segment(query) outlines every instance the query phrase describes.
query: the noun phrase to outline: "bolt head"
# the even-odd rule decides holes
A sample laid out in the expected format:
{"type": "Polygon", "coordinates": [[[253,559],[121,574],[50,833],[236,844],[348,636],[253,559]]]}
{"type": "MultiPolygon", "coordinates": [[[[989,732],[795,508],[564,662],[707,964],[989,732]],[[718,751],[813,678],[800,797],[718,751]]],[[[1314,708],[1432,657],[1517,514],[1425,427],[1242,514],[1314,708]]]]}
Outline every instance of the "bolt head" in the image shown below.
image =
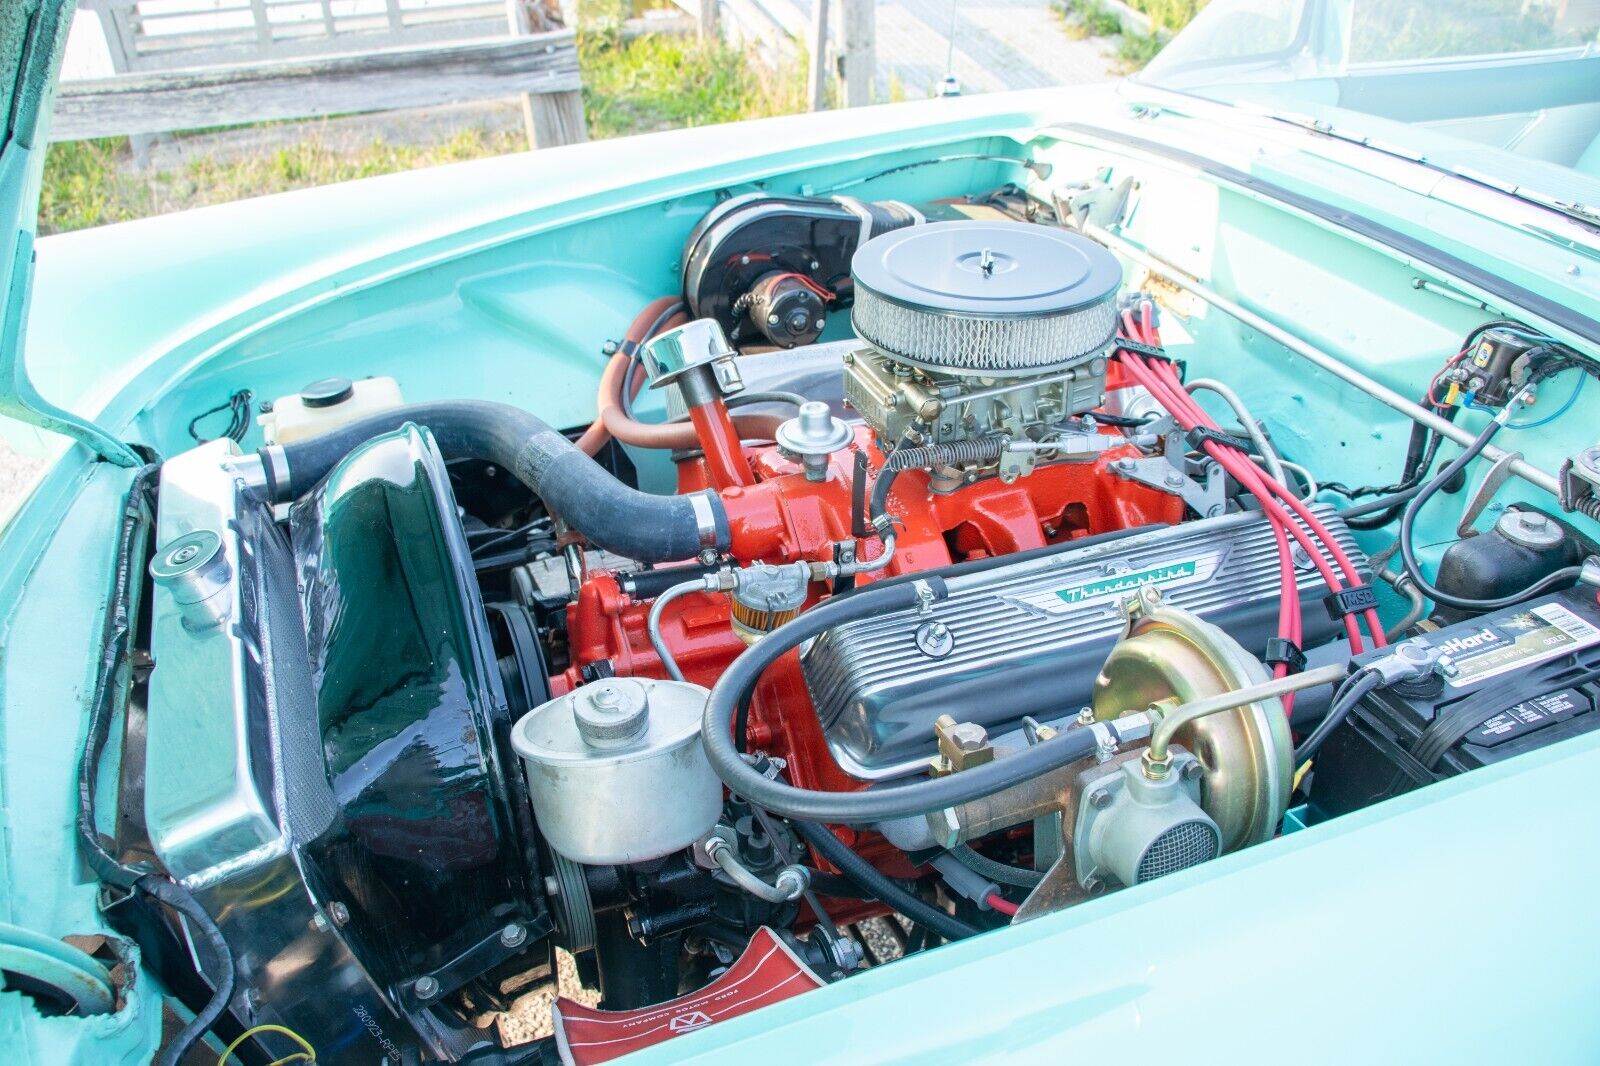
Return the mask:
{"type": "Polygon", "coordinates": [[[1105,891],[1105,883],[1101,878],[1092,875],[1083,882],[1083,887],[1087,894],[1091,896],[1097,896],[1101,894],[1105,891]]]}
{"type": "Polygon", "coordinates": [[[500,941],[503,946],[514,949],[523,945],[527,939],[527,930],[519,923],[510,923],[503,928],[500,935],[500,941]]]}
{"type": "Polygon", "coordinates": [[[1188,781],[1192,781],[1201,777],[1204,772],[1204,766],[1197,760],[1185,764],[1181,772],[1181,779],[1188,781]]]}
{"type": "Polygon", "coordinates": [[[417,979],[413,984],[412,989],[415,996],[420,1000],[430,1000],[439,994],[439,985],[436,979],[430,976],[425,976],[417,979]]]}
{"type": "Polygon", "coordinates": [[[350,919],[350,913],[348,907],[341,902],[334,902],[329,906],[328,911],[330,917],[335,925],[342,927],[348,923],[350,919]]]}
{"type": "Polygon", "coordinates": [[[1103,810],[1109,806],[1112,800],[1112,797],[1109,791],[1103,788],[1099,788],[1092,791],[1088,798],[1091,805],[1094,809],[1103,810]]]}

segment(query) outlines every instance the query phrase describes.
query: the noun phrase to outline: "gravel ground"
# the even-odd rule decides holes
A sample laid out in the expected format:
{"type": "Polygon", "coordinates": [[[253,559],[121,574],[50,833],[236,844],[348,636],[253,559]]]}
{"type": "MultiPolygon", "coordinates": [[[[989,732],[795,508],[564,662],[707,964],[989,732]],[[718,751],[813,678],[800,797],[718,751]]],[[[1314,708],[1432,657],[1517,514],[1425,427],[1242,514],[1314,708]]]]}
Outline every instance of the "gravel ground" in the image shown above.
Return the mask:
{"type": "Polygon", "coordinates": [[[43,461],[18,454],[5,439],[0,438],[0,525],[6,519],[21,500],[24,491],[31,485],[43,466],[43,461]]]}

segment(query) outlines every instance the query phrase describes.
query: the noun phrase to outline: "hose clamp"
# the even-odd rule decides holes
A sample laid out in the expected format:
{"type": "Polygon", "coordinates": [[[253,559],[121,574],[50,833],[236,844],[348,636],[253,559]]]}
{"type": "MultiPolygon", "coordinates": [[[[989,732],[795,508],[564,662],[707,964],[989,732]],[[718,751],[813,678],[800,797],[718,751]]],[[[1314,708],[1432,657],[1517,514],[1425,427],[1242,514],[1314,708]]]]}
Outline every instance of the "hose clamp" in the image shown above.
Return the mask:
{"type": "Polygon", "coordinates": [[[695,518],[700,546],[713,548],[717,547],[717,525],[715,511],[706,493],[692,493],[688,497],[695,518]]]}

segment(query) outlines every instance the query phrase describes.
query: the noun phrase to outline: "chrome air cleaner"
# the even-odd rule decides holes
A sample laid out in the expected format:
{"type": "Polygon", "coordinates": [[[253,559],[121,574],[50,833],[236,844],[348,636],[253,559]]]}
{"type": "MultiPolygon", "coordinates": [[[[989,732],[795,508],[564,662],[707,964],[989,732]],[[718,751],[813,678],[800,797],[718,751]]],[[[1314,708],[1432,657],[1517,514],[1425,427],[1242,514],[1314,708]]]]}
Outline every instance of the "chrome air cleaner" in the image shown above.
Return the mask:
{"type": "Polygon", "coordinates": [[[845,398],[875,430],[882,446],[892,449],[908,438],[926,446],[967,446],[934,456],[936,492],[992,474],[1008,481],[1031,472],[1037,462],[1091,457],[1112,439],[1088,430],[1075,417],[1104,403],[1106,347],[1114,335],[1122,267],[1105,248],[1075,233],[1030,223],[962,220],[905,228],[873,238],[856,251],[852,263],[855,294],[852,323],[865,344],[845,359],[845,398]]]}
{"type": "Polygon", "coordinates": [[[1067,369],[1099,355],[1113,336],[1116,317],[1116,299],[1122,276],[1120,264],[1106,248],[1078,234],[1040,225],[1017,222],[951,221],[897,230],[873,239],[857,250],[852,262],[856,293],[852,319],[859,336],[893,358],[934,372],[992,377],[1014,377],[1067,369]]]}

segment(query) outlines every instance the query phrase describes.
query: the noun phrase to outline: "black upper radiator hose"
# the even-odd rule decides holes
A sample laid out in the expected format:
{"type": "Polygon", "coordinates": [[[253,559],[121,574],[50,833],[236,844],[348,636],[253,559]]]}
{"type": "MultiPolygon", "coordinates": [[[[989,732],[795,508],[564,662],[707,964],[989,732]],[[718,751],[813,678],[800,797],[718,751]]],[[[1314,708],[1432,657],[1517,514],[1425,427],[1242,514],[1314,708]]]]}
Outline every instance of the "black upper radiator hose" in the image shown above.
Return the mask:
{"type": "Polygon", "coordinates": [[[505,468],[596,547],[646,563],[692,559],[704,548],[726,549],[730,542],[729,524],[721,500],[712,492],[667,497],[646,494],[623,484],[539,418],[515,406],[481,401],[455,401],[411,405],[368,416],[307,440],[262,449],[258,452],[264,468],[270,496],[279,503],[295,499],[315,486],[339,461],[362,443],[411,422],[429,429],[446,459],[468,457],[492,461],[505,468]]]}

